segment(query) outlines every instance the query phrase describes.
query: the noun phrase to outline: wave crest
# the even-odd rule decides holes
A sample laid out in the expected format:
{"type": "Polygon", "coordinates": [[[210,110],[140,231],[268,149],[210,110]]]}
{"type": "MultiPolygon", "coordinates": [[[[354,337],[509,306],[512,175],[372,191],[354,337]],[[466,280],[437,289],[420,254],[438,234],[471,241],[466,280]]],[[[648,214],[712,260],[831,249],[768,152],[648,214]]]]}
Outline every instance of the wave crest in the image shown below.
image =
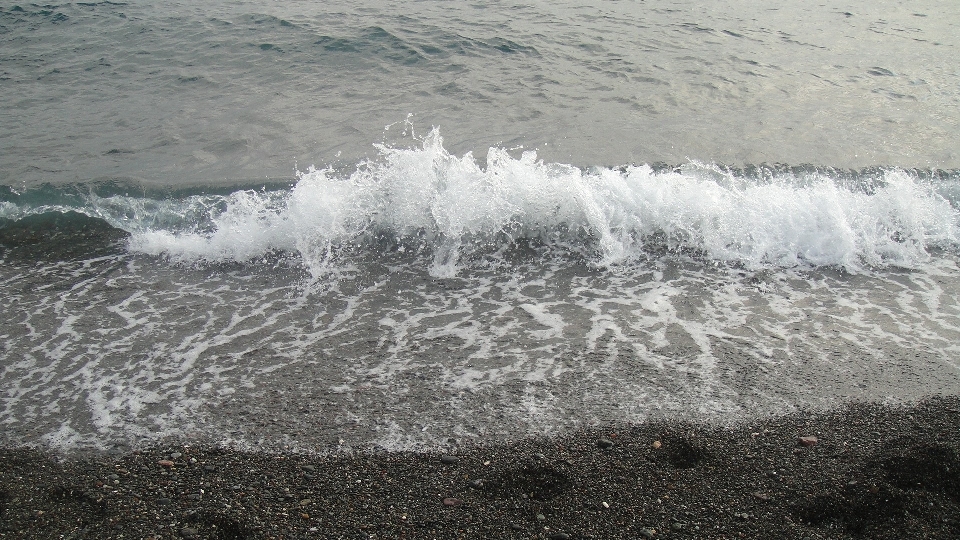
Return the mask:
{"type": "Polygon", "coordinates": [[[469,153],[459,157],[448,153],[436,128],[415,149],[378,146],[379,158],[361,163],[350,173],[311,168],[299,174],[293,187],[164,198],[90,195],[85,211],[131,233],[129,249],[185,262],[253,261],[275,251],[298,255],[309,269],[328,268],[340,250],[357,248],[404,250],[411,246],[431,257],[431,274],[452,277],[471,254],[492,253],[523,241],[585,256],[601,267],[668,251],[681,252],[748,267],[837,266],[854,272],[866,267],[914,266],[928,260],[930,250],[958,246],[958,211],[947,197],[958,192],[956,179],[923,178],[899,169],[879,169],[856,178],[820,171],[783,171],[755,177],[696,162],[674,168],[655,168],[648,165],[587,169],[539,161],[534,151],[515,157],[503,148],[491,148],[484,167],[469,153]]]}

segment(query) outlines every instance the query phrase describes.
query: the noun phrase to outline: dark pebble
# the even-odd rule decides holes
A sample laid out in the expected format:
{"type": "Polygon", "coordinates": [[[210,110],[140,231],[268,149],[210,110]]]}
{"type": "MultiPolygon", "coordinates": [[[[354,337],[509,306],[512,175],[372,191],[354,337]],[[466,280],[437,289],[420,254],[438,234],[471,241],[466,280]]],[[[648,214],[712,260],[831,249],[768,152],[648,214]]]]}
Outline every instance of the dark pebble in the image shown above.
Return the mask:
{"type": "Polygon", "coordinates": [[[614,446],[614,442],[609,439],[605,438],[600,438],[597,442],[597,446],[602,449],[606,449],[611,447],[614,446]]]}
{"type": "Polygon", "coordinates": [[[569,537],[638,540],[730,538],[820,538],[851,535],[850,523],[863,528],[862,538],[955,538],[959,526],[954,491],[960,448],[960,416],[943,412],[940,402],[960,407],[960,398],[938,398],[927,405],[890,409],[877,405],[854,405],[807,420],[808,415],[763,418],[730,428],[675,422],[584,429],[552,438],[531,438],[479,448],[444,449],[431,454],[378,452],[304,456],[293,453],[249,453],[217,447],[191,446],[171,469],[157,464],[177,447],[87,458],[50,456],[34,450],[0,448],[0,538],[143,538],[184,539],[183,528],[198,530],[194,538],[370,538],[540,539],[569,537]],[[824,440],[812,448],[795,446],[799,435],[823,434],[824,440]],[[929,429],[921,433],[912,428],[903,410],[929,429]],[[457,465],[441,464],[440,457],[453,452],[457,465]],[[606,436],[614,446],[600,450],[597,442],[606,436]],[[462,500],[460,506],[444,506],[444,498],[462,500]],[[651,449],[650,441],[664,440],[660,450],[651,449]],[[879,431],[889,440],[880,441],[872,432],[879,431]]]}
{"type": "Polygon", "coordinates": [[[457,456],[449,455],[442,455],[440,459],[442,463],[447,464],[454,464],[458,463],[459,459],[457,456]]]}
{"type": "Polygon", "coordinates": [[[197,536],[198,535],[198,531],[197,529],[189,528],[183,528],[180,532],[183,537],[188,538],[192,538],[197,536]]]}
{"type": "Polygon", "coordinates": [[[813,446],[818,443],[818,438],[815,436],[802,436],[804,437],[799,437],[798,441],[798,445],[806,447],[813,446]]]}
{"type": "Polygon", "coordinates": [[[550,535],[547,537],[553,540],[568,540],[572,537],[570,535],[566,533],[558,532],[559,533],[554,533],[550,535]]]}

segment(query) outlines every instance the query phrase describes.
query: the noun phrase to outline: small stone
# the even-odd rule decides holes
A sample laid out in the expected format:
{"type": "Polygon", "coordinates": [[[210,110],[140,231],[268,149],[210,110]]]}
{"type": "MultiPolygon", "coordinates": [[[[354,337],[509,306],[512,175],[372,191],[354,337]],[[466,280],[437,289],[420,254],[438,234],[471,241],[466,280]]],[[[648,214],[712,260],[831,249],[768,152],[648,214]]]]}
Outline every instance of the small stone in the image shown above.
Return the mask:
{"type": "Polygon", "coordinates": [[[474,479],[469,482],[470,487],[475,488],[479,488],[483,486],[484,480],[482,479],[474,479]]]}
{"type": "Polygon", "coordinates": [[[454,464],[458,463],[459,459],[457,456],[449,455],[442,455],[440,459],[442,463],[447,464],[454,464]]]}
{"type": "Polygon", "coordinates": [[[546,516],[543,514],[538,514],[537,513],[536,518],[538,521],[544,521],[546,520],[546,516]]]}
{"type": "Polygon", "coordinates": [[[798,438],[798,445],[808,447],[816,445],[818,442],[818,438],[815,436],[803,436],[798,438]]]}
{"type": "Polygon", "coordinates": [[[597,446],[602,449],[606,449],[612,447],[615,443],[609,439],[605,438],[600,438],[597,442],[597,446]]]}
{"type": "Polygon", "coordinates": [[[311,499],[303,499],[305,500],[301,500],[299,504],[302,506],[307,506],[311,504],[312,504],[313,500],[311,499]]]}
{"type": "Polygon", "coordinates": [[[524,529],[526,528],[519,524],[515,523],[510,523],[510,528],[515,531],[521,531],[526,530],[524,529]]]}
{"type": "Polygon", "coordinates": [[[192,538],[198,535],[198,529],[188,528],[184,528],[180,530],[182,537],[188,538],[192,538]]]}
{"type": "Polygon", "coordinates": [[[568,540],[572,537],[570,535],[566,533],[558,532],[559,533],[554,533],[547,537],[553,540],[568,540]]]}
{"type": "Polygon", "coordinates": [[[311,465],[303,465],[301,468],[302,470],[310,472],[315,472],[316,468],[315,466],[311,465]]]}
{"type": "Polygon", "coordinates": [[[443,504],[446,506],[453,507],[458,506],[462,503],[459,499],[451,497],[448,497],[443,499],[443,504]]]}
{"type": "Polygon", "coordinates": [[[678,522],[674,522],[671,526],[671,529],[675,531],[681,531],[683,528],[683,524],[682,524],[678,522]]]}
{"type": "Polygon", "coordinates": [[[643,538],[647,539],[651,539],[655,537],[656,533],[655,529],[650,529],[644,528],[639,531],[639,535],[643,538]]]}
{"type": "Polygon", "coordinates": [[[763,501],[768,501],[771,499],[770,495],[757,491],[758,492],[753,492],[752,495],[756,498],[763,501]]]}
{"type": "Polygon", "coordinates": [[[166,505],[172,503],[171,499],[164,497],[162,497],[157,499],[157,503],[161,505],[166,505]]]}
{"type": "Polygon", "coordinates": [[[652,448],[656,450],[656,449],[660,449],[662,446],[662,445],[661,441],[657,440],[652,443],[652,448]]]}
{"type": "Polygon", "coordinates": [[[212,472],[216,471],[216,467],[213,465],[207,464],[209,465],[204,465],[203,469],[208,472],[212,472]]]}
{"type": "Polygon", "coordinates": [[[158,463],[160,466],[169,468],[174,466],[174,462],[169,460],[159,460],[158,463]]]}
{"type": "Polygon", "coordinates": [[[170,454],[170,458],[176,460],[174,459],[179,459],[182,455],[182,453],[178,452],[173,452],[170,454]]]}

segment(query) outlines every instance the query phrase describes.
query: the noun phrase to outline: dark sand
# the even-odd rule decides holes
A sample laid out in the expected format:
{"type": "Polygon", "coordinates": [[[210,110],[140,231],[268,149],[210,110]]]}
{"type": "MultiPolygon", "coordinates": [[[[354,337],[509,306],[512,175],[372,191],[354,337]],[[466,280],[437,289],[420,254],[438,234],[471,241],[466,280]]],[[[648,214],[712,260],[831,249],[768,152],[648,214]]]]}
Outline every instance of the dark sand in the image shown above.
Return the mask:
{"type": "Polygon", "coordinates": [[[749,422],[733,428],[681,423],[656,423],[585,430],[551,439],[529,439],[513,444],[465,449],[452,456],[415,453],[370,453],[330,457],[252,453],[217,448],[170,445],[118,456],[73,457],[63,460],[27,449],[0,449],[0,537],[5,538],[579,538],[869,538],[960,538],[960,397],[935,398],[910,407],[854,405],[828,412],[806,413],[749,422]],[[818,442],[806,447],[799,439],[814,435],[818,442]]]}

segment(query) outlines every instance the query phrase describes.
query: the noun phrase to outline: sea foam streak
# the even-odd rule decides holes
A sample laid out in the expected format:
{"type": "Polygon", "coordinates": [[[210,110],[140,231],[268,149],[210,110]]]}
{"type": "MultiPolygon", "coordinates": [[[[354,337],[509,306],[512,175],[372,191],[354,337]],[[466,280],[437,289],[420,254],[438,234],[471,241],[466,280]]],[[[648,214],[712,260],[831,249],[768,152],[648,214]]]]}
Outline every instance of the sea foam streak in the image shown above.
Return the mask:
{"type": "Polygon", "coordinates": [[[287,191],[238,191],[226,196],[196,196],[174,201],[148,202],[123,196],[96,199],[97,213],[134,233],[129,244],[132,251],[167,255],[178,261],[250,261],[275,251],[299,254],[310,269],[326,267],[337,248],[386,238],[399,244],[412,242],[432,253],[431,273],[436,276],[454,276],[465,254],[526,238],[559,248],[584,251],[601,266],[619,263],[654,249],[693,252],[713,260],[737,263],[747,267],[839,266],[851,271],[871,266],[914,266],[928,259],[928,249],[957,245],[958,212],[948,199],[950,186],[937,186],[897,169],[879,171],[872,179],[852,182],[818,173],[757,179],[739,177],[716,166],[692,163],[670,170],[655,170],[647,165],[584,170],[570,165],[543,163],[529,150],[517,159],[501,148],[490,148],[485,168],[470,153],[458,158],[445,150],[436,128],[414,149],[379,146],[380,158],[360,164],[351,175],[339,175],[331,169],[312,169],[298,173],[298,183],[287,191]],[[179,214],[180,220],[162,218],[179,214]]]}

